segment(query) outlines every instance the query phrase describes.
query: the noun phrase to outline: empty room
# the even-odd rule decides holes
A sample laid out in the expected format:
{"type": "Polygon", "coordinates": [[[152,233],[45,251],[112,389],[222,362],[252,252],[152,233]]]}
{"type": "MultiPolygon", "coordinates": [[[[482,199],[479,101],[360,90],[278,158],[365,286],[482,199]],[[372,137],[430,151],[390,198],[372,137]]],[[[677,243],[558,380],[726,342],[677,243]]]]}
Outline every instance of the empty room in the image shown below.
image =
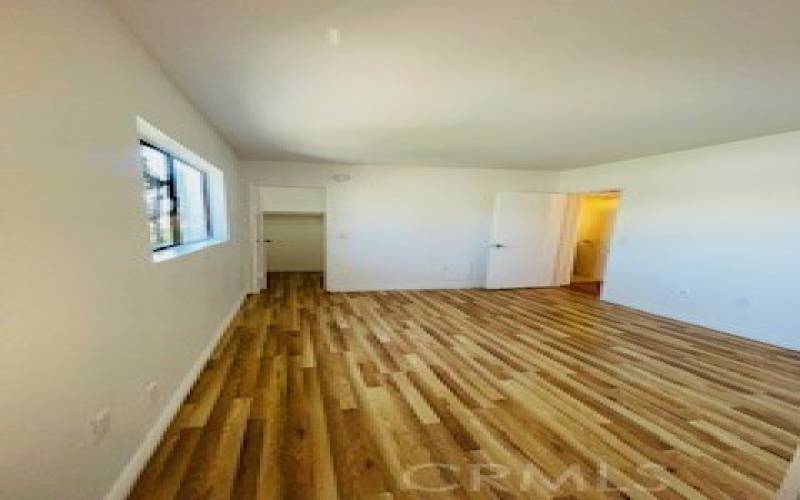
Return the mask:
{"type": "Polygon", "coordinates": [[[219,500],[800,499],[800,1],[784,0],[0,0],[0,500],[219,500]]]}

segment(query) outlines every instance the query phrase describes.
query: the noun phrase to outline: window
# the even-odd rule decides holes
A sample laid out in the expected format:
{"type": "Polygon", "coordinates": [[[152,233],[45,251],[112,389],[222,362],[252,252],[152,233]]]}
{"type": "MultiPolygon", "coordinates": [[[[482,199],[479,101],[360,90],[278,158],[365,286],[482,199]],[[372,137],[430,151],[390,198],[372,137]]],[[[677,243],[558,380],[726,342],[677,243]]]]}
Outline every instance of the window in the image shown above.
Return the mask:
{"type": "Polygon", "coordinates": [[[209,197],[209,182],[207,172],[195,167],[170,153],[145,141],[141,141],[140,146],[143,163],[146,208],[149,225],[151,247],[154,252],[177,246],[209,240],[212,236],[209,197]]]}

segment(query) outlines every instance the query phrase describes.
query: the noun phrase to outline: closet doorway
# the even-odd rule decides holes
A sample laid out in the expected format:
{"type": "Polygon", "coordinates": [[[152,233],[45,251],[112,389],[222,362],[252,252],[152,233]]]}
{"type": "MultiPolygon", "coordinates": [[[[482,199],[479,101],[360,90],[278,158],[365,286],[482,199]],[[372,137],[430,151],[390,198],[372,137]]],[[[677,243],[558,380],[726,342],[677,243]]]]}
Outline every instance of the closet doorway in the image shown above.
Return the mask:
{"type": "Polygon", "coordinates": [[[285,213],[265,212],[263,216],[263,233],[266,245],[266,269],[268,273],[285,272],[309,272],[322,273],[324,269],[324,215],[320,213],[289,214],[285,213]]]}
{"type": "Polygon", "coordinates": [[[253,237],[252,269],[253,285],[253,294],[269,287],[269,274],[276,272],[300,272],[319,273],[323,288],[326,287],[326,270],[327,200],[325,188],[285,186],[266,186],[250,185],[251,221],[251,233],[253,237]]]}

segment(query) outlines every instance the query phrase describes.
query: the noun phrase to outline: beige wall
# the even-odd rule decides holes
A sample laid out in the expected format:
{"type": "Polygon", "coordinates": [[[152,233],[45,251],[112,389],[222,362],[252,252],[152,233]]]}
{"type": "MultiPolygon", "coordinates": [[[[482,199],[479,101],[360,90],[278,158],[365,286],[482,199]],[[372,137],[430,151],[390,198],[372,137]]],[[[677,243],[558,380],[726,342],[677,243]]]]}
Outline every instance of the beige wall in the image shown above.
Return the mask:
{"type": "Polygon", "coordinates": [[[95,500],[103,498],[163,411],[166,404],[242,294],[241,264],[240,181],[236,156],[175,87],[104,3],[94,0],[2,0],[0,20],[0,138],[0,404],[0,499],[19,500],[95,500]],[[140,116],[224,171],[232,240],[174,260],[154,264],[149,247],[135,117],[140,116]],[[94,443],[88,420],[105,407],[111,411],[111,429],[103,441],[94,443]],[[145,390],[150,381],[159,384],[158,397],[151,402],[145,390]]]}
{"type": "Polygon", "coordinates": [[[322,215],[264,214],[264,238],[271,241],[267,246],[267,269],[271,272],[306,271],[323,271],[323,251],[323,224],[324,220],[322,215]]]}

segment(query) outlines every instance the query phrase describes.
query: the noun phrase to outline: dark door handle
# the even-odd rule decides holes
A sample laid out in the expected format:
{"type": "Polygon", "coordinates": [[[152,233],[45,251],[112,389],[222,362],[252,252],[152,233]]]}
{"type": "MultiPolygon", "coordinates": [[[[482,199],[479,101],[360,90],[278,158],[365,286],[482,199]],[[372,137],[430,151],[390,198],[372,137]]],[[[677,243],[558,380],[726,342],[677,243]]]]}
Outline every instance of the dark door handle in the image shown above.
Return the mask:
{"type": "Polygon", "coordinates": [[[503,248],[506,246],[502,244],[494,244],[492,245],[490,246],[492,247],[500,249],[498,248],[503,248]]]}

